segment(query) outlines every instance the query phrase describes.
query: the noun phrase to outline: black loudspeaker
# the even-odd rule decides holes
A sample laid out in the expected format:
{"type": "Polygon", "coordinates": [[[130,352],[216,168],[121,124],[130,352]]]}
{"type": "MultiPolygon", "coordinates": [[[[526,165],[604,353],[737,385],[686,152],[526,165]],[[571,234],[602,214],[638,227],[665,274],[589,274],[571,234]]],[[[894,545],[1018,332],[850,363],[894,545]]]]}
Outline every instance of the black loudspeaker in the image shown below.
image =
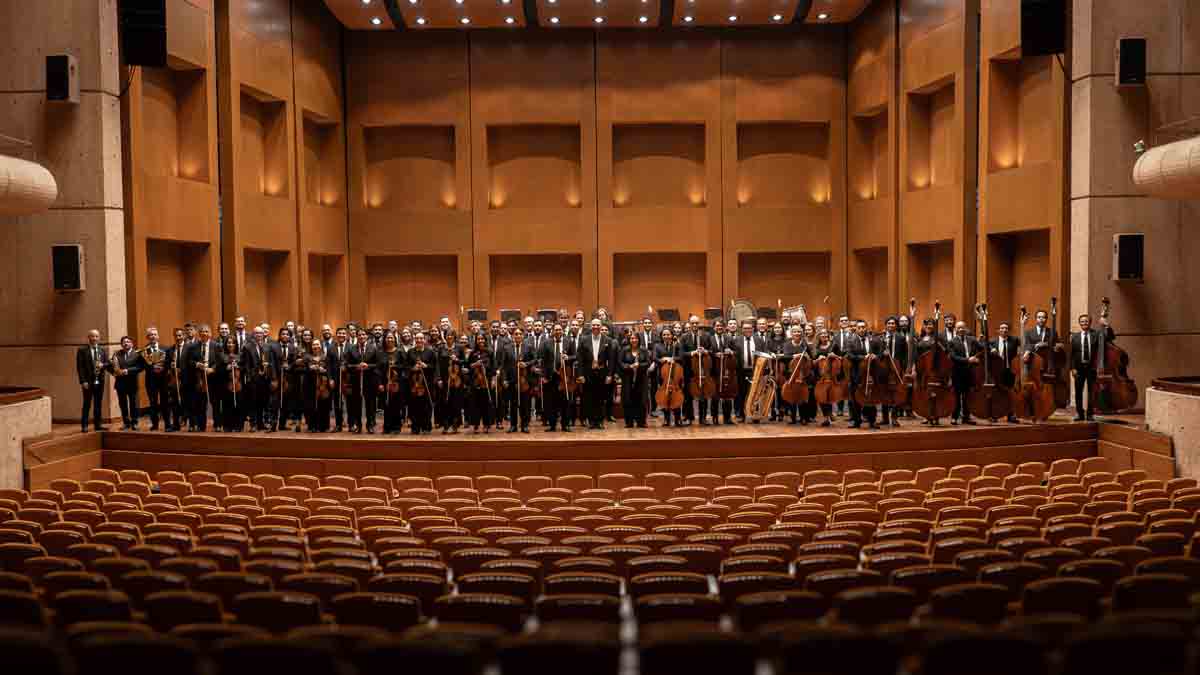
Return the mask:
{"type": "Polygon", "coordinates": [[[1113,279],[1119,281],[1142,281],[1144,277],[1144,233],[1124,233],[1113,235],[1113,279]]]}
{"type": "Polygon", "coordinates": [[[1020,34],[1022,55],[1027,57],[1059,54],[1065,52],[1067,24],[1066,0],[1020,0],[1021,5],[1020,34]]]}
{"type": "Polygon", "coordinates": [[[79,104],[80,99],[80,87],[77,69],[77,61],[74,56],[66,54],[58,54],[46,56],[46,93],[48,101],[79,104]]]}
{"type": "Polygon", "coordinates": [[[166,11],[166,0],[120,0],[120,29],[122,54],[127,65],[161,68],[167,66],[166,11]]]}
{"type": "Polygon", "coordinates": [[[1145,86],[1147,73],[1147,43],[1145,38],[1131,37],[1124,37],[1117,40],[1115,56],[1116,66],[1115,70],[1117,86],[1145,86]]]}
{"type": "Polygon", "coordinates": [[[82,246],[78,244],[52,245],[52,269],[54,289],[57,292],[76,292],[85,290],[82,246]]]}

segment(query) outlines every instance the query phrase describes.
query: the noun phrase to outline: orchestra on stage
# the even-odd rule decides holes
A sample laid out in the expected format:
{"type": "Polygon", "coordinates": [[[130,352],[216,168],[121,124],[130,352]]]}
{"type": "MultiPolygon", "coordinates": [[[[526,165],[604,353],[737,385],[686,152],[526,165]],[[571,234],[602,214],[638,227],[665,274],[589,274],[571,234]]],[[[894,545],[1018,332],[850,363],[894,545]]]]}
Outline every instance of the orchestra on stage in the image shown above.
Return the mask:
{"type": "Polygon", "coordinates": [[[101,406],[111,375],[125,430],[138,430],[145,415],[151,431],[284,431],[413,434],[506,431],[527,434],[535,418],[546,432],[602,429],[621,418],[626,428],[646,428],[652,419],[663,426],[778,423],[831,427],[843,415],[849,428],[899,427],[902,420],[918,418],[931,427],[948,418],[951,424],[1042,422],[1069,404],[1072,379],[1077,421],[1134,407],[1138,389],[1128,374],[1128,355],[1116,344],[1106,297],[1095,328],[1090,314],[1077,316],[1078,329],[1064,342],[1057,333],[1057,301],[1051,297],[1048,310],[1019,308],[1017,325],[1001,322],[992,335],[987,304],[976,305],[971,322],[940,310],[918,321],[915,299],[905,311],[873,323],[846,315],[809,318],[805,306],[758,309],[745,300],[683,320],[675,310],[650,311],[638,322],[613,322],[604,307],[588,318],[583,311],[544,310],[528,315],[506,310],[490,322],[484,310],[461,310],[457,329],[447,315],[429,326],[421,322],[309,327],[289,321],[275,332],[269,324],[250,325],[243,316],[228,324],[189,323],[174,330],[165,346],[156,327],[147,328],[141,349],[127,335],[111,354],[93,329],[75,355],[82,394],[81,428],[102,430],[101,406]]]}

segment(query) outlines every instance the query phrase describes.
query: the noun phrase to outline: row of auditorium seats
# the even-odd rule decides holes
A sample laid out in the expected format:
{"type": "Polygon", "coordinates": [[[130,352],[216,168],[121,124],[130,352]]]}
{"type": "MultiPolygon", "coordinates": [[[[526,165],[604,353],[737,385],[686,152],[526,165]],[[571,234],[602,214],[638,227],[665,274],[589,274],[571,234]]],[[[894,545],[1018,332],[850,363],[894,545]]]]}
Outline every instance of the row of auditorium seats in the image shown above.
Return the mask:
{"type": "MultiPolygon", "coordinates": [[[[558,476],[325,477],[95,470],[87,482],[56,480],[48,489],[0,491],[0,624],[20,625],[81,644],[98,636],[179,636],[206,644],[224,638],[269,644],[379,642],[386,636],[439,634],[524,635],[530,645],[555,642],[603,645],[609,632],[683,642],[706,638],[760,658],[764,646],[740,636],[823,636],[845,646],[902,629],[953,625],[963,639],[996,639],[997,631],[1019,641],[1048,630],[1062,635],[1144,620],[1159,630],[1190,630],[1200,578],[1200,541],[1195,538],[1200,489],[1193,480],[1155,481],[1139,471],[1114,471],[1103,457],[1039,464],[937,467],[910,470],[737,474],[558,476]],[[586,639],[565,627],[591,625],[586,639]],[[673,636],[678,621],[694,626],[673,636]],[[326,636],[296,641],[295,633],[326,636]]],[[[409,650],[411,638],[388,648],[409,650]]]]}

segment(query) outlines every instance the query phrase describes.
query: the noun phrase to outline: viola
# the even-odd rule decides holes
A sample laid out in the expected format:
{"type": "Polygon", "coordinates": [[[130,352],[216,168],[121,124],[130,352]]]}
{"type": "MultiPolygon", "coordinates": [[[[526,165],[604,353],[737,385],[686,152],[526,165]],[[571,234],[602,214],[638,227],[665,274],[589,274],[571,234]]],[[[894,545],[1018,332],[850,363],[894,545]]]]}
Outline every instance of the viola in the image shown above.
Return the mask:
{"type": "Polygon", "coordinates": [[[415,397],[424,397],[429,396],[429,392],[427,380],[424,372],[425,366],[424,362],[418,357],[414,360],[413,369],[413,373],[410,377],[410,392],[415,397]]]}
{"type": "Polygon", "coordinates": [[[806,402],[809,396],[809,378],[812,372],[813,363],[806,351],[798,354],[793,355],[790,362],[781,366],[788,369],[787,376],[781,389],[781,395],[784,401],[793,405],[806,402]]]}
{"type": "MultiPolygon", "coordinates": [[[[1136,384],[1128,373],[1129,357],[1126,351],[1107,339],[1107,328],[1102,326],[1096,351],[1097,373],[1096,379],[1089,393],[1096,409],[1104,413],[1110,413],[1131,408],[1137,403],[1138,391],[1136,384]]],[[[1100,317],[1106,320],[1110,318],[1110,299],[1103,296],[1100,317]]]]}
{"type": "Polygon", "coordinates": [[[448,390],[461,388],[463,384],[461,374],[461,368],[458,360],[453,351],[450,351],[449,362],[447,372],[446,385],[448,390]]]}
{"type": "Polygon", "coordinates": [[[318,400],[326,400],[330,398],[332,391],[331,380],[327,375],[326,369],[322,358],[318,356],[314,355],[311,363],[309,367],[311,371],[316,372],[316,395],[318,400]]]}
{"type": "Polygon", "coordinates": [[[230,372],[229,391],[235,394],[240,393],[243,387],[240,367],[236,359],[236,355],[227,355],[227,358],[230,357],[229,368],[230,372]]]}
{"type": "Polygon", "coordinates": [[[394,394],[398,394],[400,390],[400,381],[399,370],[396,365],[399,353],[398,349],[386,354],[387,362],[386,374],[387,378],[386,388],[389,395],[394,394]]]}
{"type": "Polygon", "coordinates": [[[681,407],[684,399],[683,388],[683,369],[676,359],[671,358],[661,368],[662,378],[656,394],[656,402],[659,408],[666,410],[673,410],[681,407]]]}
{"type": "Polygon", "coordinates": [[[976,315],[981,323],[984,339],[984,347],[976,356],[979,362],[972,365],[972,389],[968,397],[968,408],[973,415],[994,421],[1000,418],[1006,418],[1013,413],[1013,397],[1011,389],[997,380],[997,375],[1008,367],[998,353],[992,352],[989,347],[988,315],[987,304],[976,305],[976,315]]]}
{"type": "Polygon", "coordinates": [[[816,366],[818,375],[814,390],[814,396],[818,405],[830,405],[847,399],[848,393],[848,373],[844,358],[831,352],[817,359],[816,366]]]}
{"type": "MultiPolygon", "coordinates": [[[[708,350],[699,347],[689,356],[693,377],[689,385],[689,392],[694,399],[710,399],[716,395],[717,384],[711,376],[712,356],[708,350]]],[[[698,333],[695,339],[699,340],[698,333]]]]}

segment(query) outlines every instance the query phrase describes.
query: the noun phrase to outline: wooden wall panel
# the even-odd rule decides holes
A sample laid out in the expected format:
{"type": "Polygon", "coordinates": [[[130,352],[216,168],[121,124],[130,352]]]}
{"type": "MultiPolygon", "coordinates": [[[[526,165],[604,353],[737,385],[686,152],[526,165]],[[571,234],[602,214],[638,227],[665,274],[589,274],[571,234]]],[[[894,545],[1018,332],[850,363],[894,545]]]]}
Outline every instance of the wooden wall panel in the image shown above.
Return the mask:
{"type": "Polygon", "coordinates": [[[910,249],[901,261],[898,282],[902,297],[917,295],[922,315],[933,310],[928,303],[937,295],[946,311],[961,314],[975,303],[977,243],[976,238],[976,76],[979,0],[916,0],[900,3],[898,128],[899,150],[899,242],[910,249]]]}

